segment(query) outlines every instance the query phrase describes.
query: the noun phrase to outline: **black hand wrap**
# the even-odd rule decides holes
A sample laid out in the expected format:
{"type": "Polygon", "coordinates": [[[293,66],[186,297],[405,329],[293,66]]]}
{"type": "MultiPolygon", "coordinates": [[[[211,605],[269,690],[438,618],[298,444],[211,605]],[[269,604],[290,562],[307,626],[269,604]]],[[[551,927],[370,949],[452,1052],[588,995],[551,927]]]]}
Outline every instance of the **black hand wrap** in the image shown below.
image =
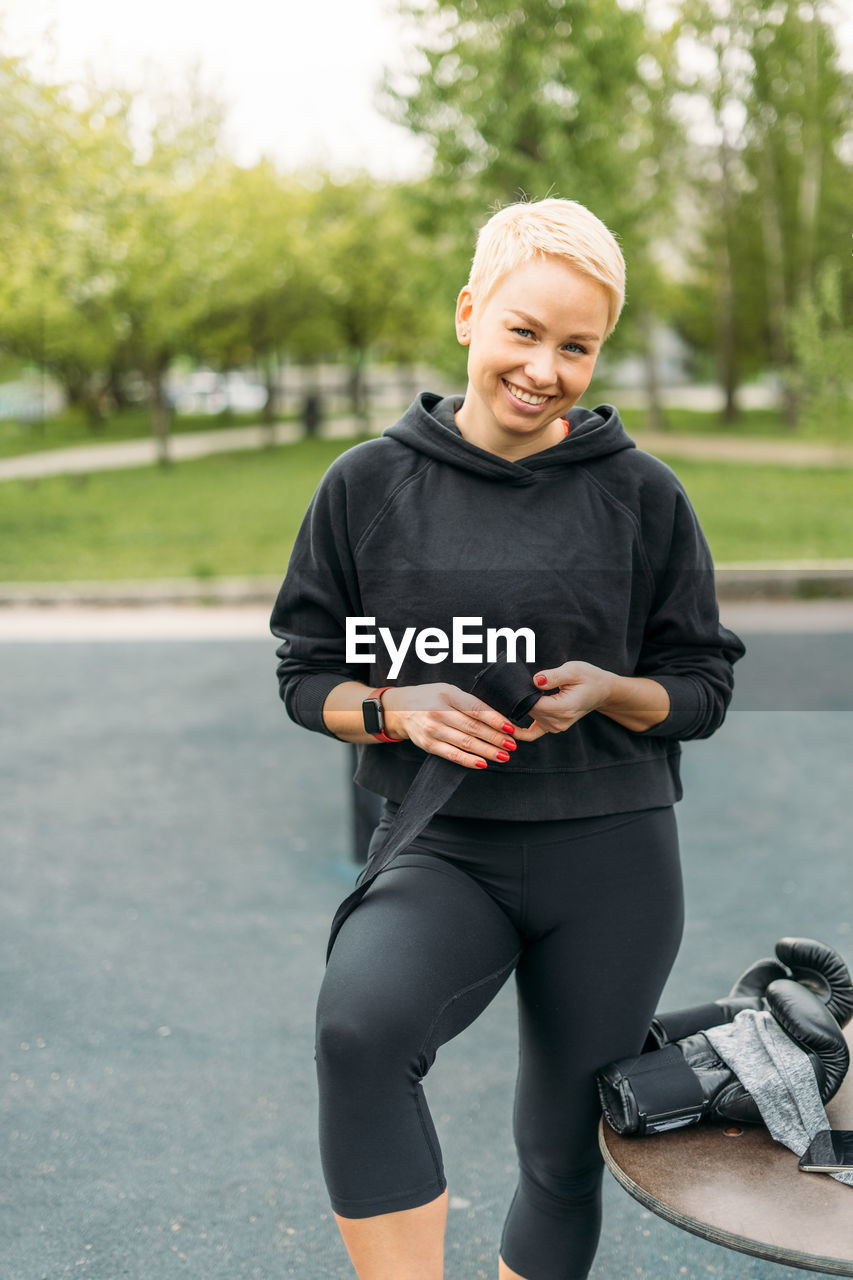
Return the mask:
{"type": "MultiPolygon", "coordinates": [[[[327,962],[340,926],[362,899],[377,876],[386,869],[395,857],[411,844],[451,796],[469,771],[466,767],[435,755],[428,755],[406,794],[382,844],[374,851],[359,877],[356,889],[342,902],[333,918],[327,952],[327,962]]],[[[530,671],[523,663],[509,661],[503,655],[478,672],[469,692],[518,727],[527,727],[532,721],[528,711],[544,694],[532,686],[530,671]]]]}

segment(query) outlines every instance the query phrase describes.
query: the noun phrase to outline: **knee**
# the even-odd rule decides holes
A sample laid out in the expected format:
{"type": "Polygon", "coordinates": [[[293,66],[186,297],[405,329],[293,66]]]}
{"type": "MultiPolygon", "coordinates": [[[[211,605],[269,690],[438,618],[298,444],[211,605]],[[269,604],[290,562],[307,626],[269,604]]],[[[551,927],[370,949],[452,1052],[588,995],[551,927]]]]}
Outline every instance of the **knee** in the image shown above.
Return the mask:
{"type": "Polygon", "coordinates": [[[542,1212],[560,1215],[568,1210],[597,1205],[600,1196],[603,1168],[603,1161],[597,1149],[572,1164],[547,1159],[529,1152],[520,1154],[520,1183],[525,1198],[542,1212]]]}
{"type": "Polygon", "coordinates": [[[369,1060],[376,1054],[377,1042],[371,1025],[359,1017],[355,1011],[324,1009],[322,1003],[318,1006],[315,1041],[315,1055],[318,1068],[336,1073],[343,1071],[349,1072],[358,1064],[363,1063],[367,1069],[371,1064],[369,1060]]]}
{"type": "Polygon", "coordinates": [[[322,990],[317,1009],[315,1050],[318,1072],[336,1078],[376,1080],[390,1071],[404,1070],[416,1076],[424,1075],[428,1065],[423,1061],[417,1042],[418,1030],[412,1023],[411,1011],[404,1010],[399,1013],[379,1002],[367,1003],[353,999],[346,1001],[330,997],[328,992],[322,990]]]}

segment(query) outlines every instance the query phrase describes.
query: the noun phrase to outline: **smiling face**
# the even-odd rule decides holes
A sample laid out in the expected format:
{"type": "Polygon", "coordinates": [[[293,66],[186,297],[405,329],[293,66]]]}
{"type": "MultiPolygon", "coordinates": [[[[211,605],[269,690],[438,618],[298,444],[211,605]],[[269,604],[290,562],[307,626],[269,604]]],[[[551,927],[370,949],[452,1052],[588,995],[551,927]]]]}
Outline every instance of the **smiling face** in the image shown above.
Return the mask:
{"type": "Polygon", "coordinates": [[[558,443],[566,434],[562,419],[579,400],[589,384],[608,325],[608,295],[604,286],[556,257],[536,257],[504,275],[484,302],[479,304],[466,285],[458,297],[456,320],[457,336],[463,345],[469,345],[467,393],[455,420],[465,438],[479,447],[514,461],[558,443]]]}

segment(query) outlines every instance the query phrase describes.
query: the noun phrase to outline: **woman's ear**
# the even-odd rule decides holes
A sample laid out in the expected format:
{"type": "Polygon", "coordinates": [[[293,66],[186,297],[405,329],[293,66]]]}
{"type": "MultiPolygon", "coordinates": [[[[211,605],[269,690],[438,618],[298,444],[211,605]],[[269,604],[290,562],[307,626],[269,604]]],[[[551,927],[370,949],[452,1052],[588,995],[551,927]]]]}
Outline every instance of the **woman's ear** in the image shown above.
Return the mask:
{"type": "Polygon", "coordinates": [[[457,300],[456,313],[456,333],[459,343],[464,346],[469,345],[471,336],[471,327],[473,307],[473,298],[470,290],[467,285],[461,290],[457,300]]]}

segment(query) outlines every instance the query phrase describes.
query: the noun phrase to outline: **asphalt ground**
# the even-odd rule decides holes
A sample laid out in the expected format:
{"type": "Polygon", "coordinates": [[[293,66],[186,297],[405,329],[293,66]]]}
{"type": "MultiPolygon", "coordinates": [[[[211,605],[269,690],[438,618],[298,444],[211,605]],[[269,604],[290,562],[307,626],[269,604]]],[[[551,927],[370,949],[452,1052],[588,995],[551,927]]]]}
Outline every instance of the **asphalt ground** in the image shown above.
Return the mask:
{"type": "MultiPolygon", "coordinates": [[[[6,1280],[119,1280],[349,1277],[352,1273],[328,1210],[315,1144],[312,1020],[330,916],[356,875],[349,848],[348,747],[291,725],[276,698],[273,646],[251,622],[218,639],[209,614],[164,638],[140,610],[113,633],[75,630],[63,610],[44,610],[13,638],[10,609],[2,619],[8,642],[0,646],[2,841],[0,908],[0,1110],[4,1133],[0,1166],[0,1275],[6,1280]]],[[[679,806],[688,909],[685,939],[661,1005],[673,1007],[724,994],[740,971],[787,933],[819,937],[853,960],[850,842],[853,814],[852,626],[849,606],[820,613],[740,610],[737,623],[749,644],[728,722],[713,739],[685,745],[685,799],[679,806]]],[[[425,1086],[442,1138],[453,1198],[448,1231],[447,1280],[496,1276],[496,1243],[515,1177],[510,1122],[516,1047],[511,983],[472,1029],[444,1049],[425,1086]]],[[[705,1243],[648,1214],[605,1176],[607,1216],[593,1280],[744,1277],[784,1280],[803,1274],[705,1243]]]]}

